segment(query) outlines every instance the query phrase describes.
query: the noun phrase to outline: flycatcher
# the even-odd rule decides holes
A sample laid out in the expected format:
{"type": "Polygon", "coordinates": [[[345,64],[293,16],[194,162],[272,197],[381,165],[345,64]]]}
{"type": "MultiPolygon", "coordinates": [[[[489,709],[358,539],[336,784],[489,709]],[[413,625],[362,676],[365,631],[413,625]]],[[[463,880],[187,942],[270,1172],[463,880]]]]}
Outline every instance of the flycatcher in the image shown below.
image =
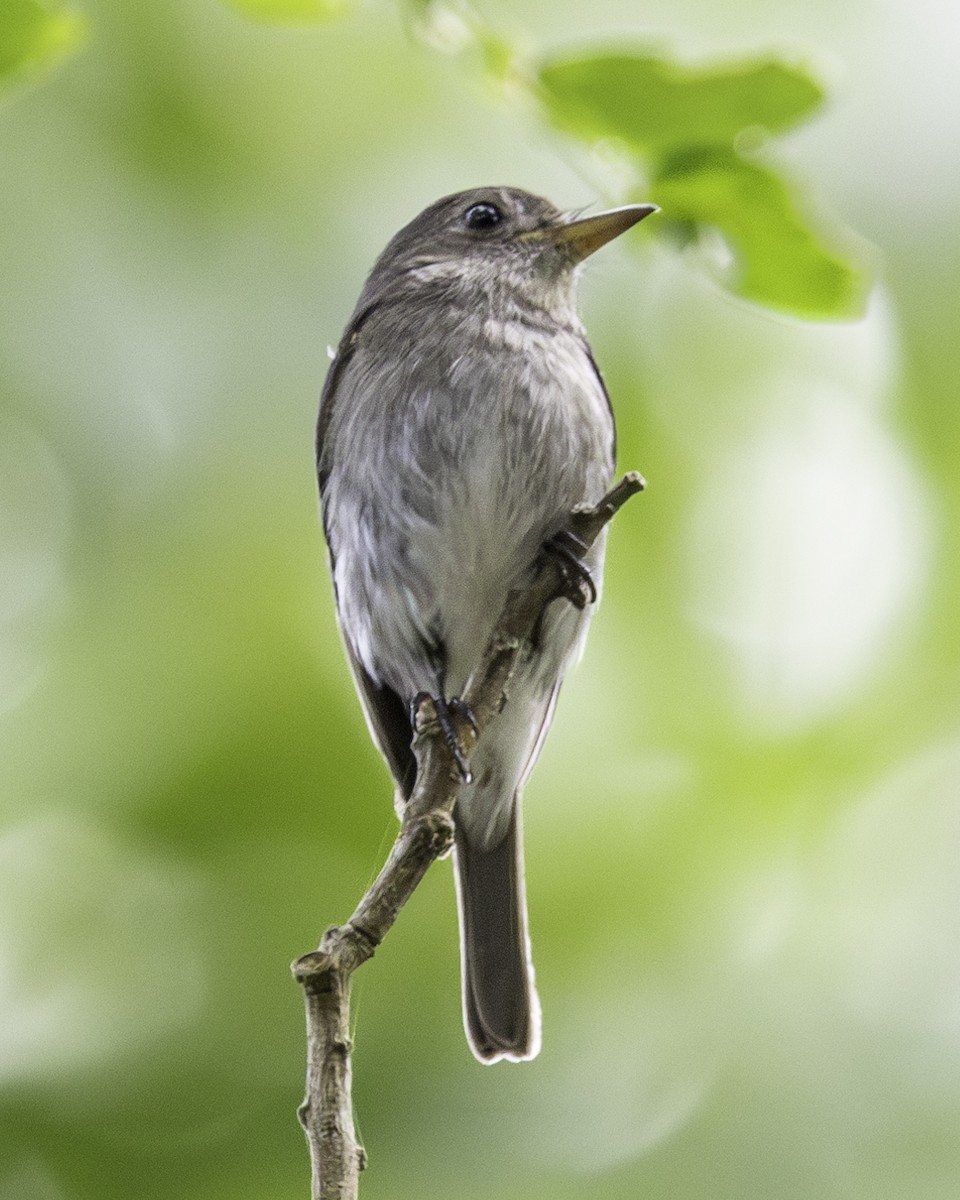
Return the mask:
{"type": "Polygon", "coordinates": [[[520,795],[548,729],[563,676],[581,650],[601,582],[604,536],[580,560],[561,532],[575,507],[597,503],[613,482],[615,433],[609,400],[575,306],[577,267],[589,254],[655,211],[654,205],[632,205],[586,217],[563,213],[543,199],[518,189],[491,187],[450,195],[431,205],[390,240],[367,280],[325,380],[317,425],[317,469],[340,627],[368,724],[396,782],[398,812],[413,788],[412,707],[423,692],[431,695],[464,777],[455,811],[455,862],[460,921],[464,1021],[469,1044],[480,1061],[532,1059],[540,1046],[540,1008],[533,979],[524,891],[520,795]],[[535,648],[518,666],[503,710],[477,743],[468,768],[448,717],[488,642],[509,592],[528,580],[539,553],[559,554],[576,586],[545,611],[535,648]]]}

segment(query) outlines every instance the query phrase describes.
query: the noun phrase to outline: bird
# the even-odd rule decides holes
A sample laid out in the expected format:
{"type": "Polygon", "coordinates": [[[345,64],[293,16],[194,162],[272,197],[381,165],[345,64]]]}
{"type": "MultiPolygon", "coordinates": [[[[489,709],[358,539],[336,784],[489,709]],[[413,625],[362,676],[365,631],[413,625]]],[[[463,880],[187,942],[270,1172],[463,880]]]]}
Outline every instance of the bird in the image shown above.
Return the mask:
{"type": "Polygon", "coordinates": [[[658,209],[652,204],[633,204],[589,215],[558,209],[547,200],[516,187],[478,187],[440,198],[399,230],[376,259],[333,357],[322,389],[316,437],[316,466],[339,628],[371,734],[392,773],[400,816],[417,777],[412,745],[414,710],[423,695],[431,697],[462,774],[454,815],[454,861],[460,932],[463,1015],[468,1044],[480,1062],[530,1060],[541,1048],[541,1012],[532,967],[523,866],[521,792],[543,744],[565,673],[580,654],[602,579],[604,536],[580,557],[562,534],[573,510],[599,501],[614,478],[615,430],[611,403],[576,307],[576,280],[586,257],[658,209]],[[480,737],[467,763],[449,717],[490,638],[509,592],[529,581],[542,553],[553,553],[572,580],[568,601],[548,605],[533,648],[516,669],[501,712],[480,737]]]}

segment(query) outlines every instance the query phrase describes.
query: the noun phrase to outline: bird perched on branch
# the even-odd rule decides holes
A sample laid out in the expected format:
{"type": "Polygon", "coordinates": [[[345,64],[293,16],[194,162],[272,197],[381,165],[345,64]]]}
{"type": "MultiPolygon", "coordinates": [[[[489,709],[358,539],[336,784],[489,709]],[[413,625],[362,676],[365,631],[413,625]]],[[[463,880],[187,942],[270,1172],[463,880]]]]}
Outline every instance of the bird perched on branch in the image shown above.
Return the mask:
{"type": "Polygon", "coordinates": [[[491,186],[451,195],[431,205],[391,239],[369,276],[329,370],[321,398],[317,440],[317,469],[341,632],[371,731],[394,776],[400,812],[413,787],[412,711],[424,693],[430,697],[464,779],[454,813],[465,1029],[480,1061],[532,1059],[540,1046],[540,1013],[531,964],[523,874],[520,794],[546,735],[564,674],[581,649],[602,576],[604,536],[585,552],[563,528],[573,510],[600,500],[613,479],[615,434],[609,401],[575,306],[575,280],[580,262],[655,210],[653,205],[633,205],[589,216],[565,214],[543,199],[518,189],[491,186]],[[534,648],[515,671],[502,712],[484,733],[468,763],[457,738],[455,717],[466,682],[485,649],[510,590],[522,586],[543,553],[557,555],[565,579],[564,596],[545,610],[534,648]]]}

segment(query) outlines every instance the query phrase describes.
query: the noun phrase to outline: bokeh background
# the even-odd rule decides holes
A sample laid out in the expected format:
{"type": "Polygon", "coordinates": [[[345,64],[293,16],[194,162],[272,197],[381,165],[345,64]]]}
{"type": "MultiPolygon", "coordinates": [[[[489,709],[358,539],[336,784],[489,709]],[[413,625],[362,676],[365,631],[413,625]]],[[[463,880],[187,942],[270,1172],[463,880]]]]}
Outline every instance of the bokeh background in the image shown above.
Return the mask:
{"type": "MultiPolygon", "coordinates": [[[[528,884],[546,1036],[535,1064],[481,1069],[466,1051],[460,1024],[455,913],[449,863],[436,866],[356,986],[355,1107],[371,1161],[361,1189],[367,1200],[435,1197],[952,1200],[960,1188],[960,563],[958,272],[960,268],[960,48],[955,13],[931,0],[749,0],[732,8],[715,0],[522,0],[483,11],[511,37],[545,48],[652,43],[693,59],[774,49],[817,70],[832,97],[823,114],[779,145],[779,158],[874,249],[876,283],[863,318],[816,325],[769,314],[726,296],[697,262],[638,231],[593,260],[584,287],[584,314],[619,415],[621,467],[642,469],[650,486],[615,522],[603,606],[526,797],[528,884]]],[[[3,1200],[282,1200],[307,1194],[307,1155],[295,1117],[303,1076],[302,1001],[287,964],[352,909],[394,836],[390,785],[368,738],[339,647],[316,513],[311,428],[325,364],[374,256],[393,231],[439,194],[486,181],[524,186],[569,206],[622,199],[611,163],[578,150],[486,84],[473,59],[428,46],[391,4],[367,4],[328,24],[263,24],[216,0],[83,1],[87,45],[47,78],[9,93],[0,112],[0,1194],[3,1200]]],[[[457,23],[434,11],[436,42],[455,41],[457,23]]]]}

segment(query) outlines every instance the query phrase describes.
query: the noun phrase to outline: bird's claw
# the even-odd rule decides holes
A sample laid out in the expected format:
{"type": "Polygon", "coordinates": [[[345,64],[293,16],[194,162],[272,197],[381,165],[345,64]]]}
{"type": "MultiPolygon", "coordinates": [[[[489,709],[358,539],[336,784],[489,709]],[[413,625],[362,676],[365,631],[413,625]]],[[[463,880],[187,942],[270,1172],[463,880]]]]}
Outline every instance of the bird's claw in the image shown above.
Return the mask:
{"type": "Polygon", "coordinates": [[[465,719],[470,726],[475,737],[479,737],[480,730],[476,717],[469,705],[463,701],[461,697],[452,697],[447,703],[451,712],[456,712],[465,719]]]}
{"type": "Polygon", "coordinates": [[[479,732],[476,719],[469,707],[456,697],[447,700],[443,695],[433,696],[422,691],[415,696],[411,706],[414,714],[424,701],[429,700],[435,712],[437,724],[449,749],[464,783],[472,783],[472,774],[454,725],[453,714],[458,713],[466,719],[476,736],[479,732]]]}
{"type": "Polygon", "coordinates": [[[589,567],[585,561],[584,556],[589,548],[577,535],[568,530],[561,530],[543,543],[543,551],[554,558],[561,572],[561,582],[557,594],[569,600],[577,609],[582,610],[589,604],[596,604],[598,592],[589,567]]]}

